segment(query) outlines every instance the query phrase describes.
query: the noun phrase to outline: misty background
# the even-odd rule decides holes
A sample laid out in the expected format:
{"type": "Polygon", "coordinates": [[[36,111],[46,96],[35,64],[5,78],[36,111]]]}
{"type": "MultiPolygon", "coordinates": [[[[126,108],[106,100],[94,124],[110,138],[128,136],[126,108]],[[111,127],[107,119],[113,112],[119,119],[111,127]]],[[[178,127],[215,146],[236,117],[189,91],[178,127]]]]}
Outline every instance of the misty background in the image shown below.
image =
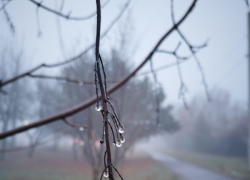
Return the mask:
{"type": "MultiPolygon", "coordinates": [[[[199,50],[197,55],[202,65],[211,98],[210,102],[206,96],[200,70],[192,57],[180,64],[181,74],[187,90],[185,94],[188,109],[184,107],[183,99],[179,95],[181,83],[176,65],[168,68],[163,68],[176,62],[175,57],[164,53],[156,53],[152,59],[161,87],[157,86],[150,69],[150,62],[145,65],[135,77],[111,96],[111,98],[126,129],[126,143],[120,148],[112,149],[114,162],[121,169],[127,179],[162,179],[166,177],[170,180],[179,178],[178,174],[170,168],[165,169],[154,160],[150,154],[163,153],[186,162],[192,163],[219,173],[239,179],[250,179],[247,166],[248,110],[248,77],[247,62],[248,58],[247,45],[248,40],[247,27],[247,7],[245,1],[229,0],[204,0],[198,2],[194,10],[180,28],[192,45],[201,45],[207,42],[207,46],[199,50]],[[158,115],[155,109],[157,109],[156,97],[160,98],[160,111],[158,115]],[[160,125],[157,125],[156,120],[159,114],[160,125]]],[[[103,147],[99,144],[102,134],[101,116],[95,112],[94,105],[89,108],[68,118],[68,121],[89,127],[85,129],[75,129],[60,121],[27,131],[18,135],[1,140],[0,165],[2,179],[12,179],[19,177],[26,179],[71,179],[98,179],[103,167],[103,147]]],[[[0,11],[0,61],[1,65],[0,80],[6,80],[42,63],[56,63],[77,55],[95,41],[96,17],[83,21],[72,21],[61,18],[25,0],[12,1],[5,7],[11,21],[6,20],[6,13],[0,11]],[[14,31],[9,23],[13,23],[14,31]]],[[[65,80],[57,80],[42,78],[26,77],[2,88],[3,92],[0,95],[1,133],[56,114],[77,105],[95,95],[94,78],[94,48],[87,53],[73,62],[57,68],[42,69],[34,74],[66,77],[91,82],[86,84],[65,82],[65,80]]],[[[156,0],[137,0],[130,3],[126,11],[105,37],[101,40],[100,47],[110,87],[134,70],[150,51],[165,32],[172,27],[170,1],[156,0]]],[[[95,12],[95,1],[85,1],[73,0],[64,2],[62,12],[75,16],[84,16],[95,12]]],[[[127,1],[111,1],[102,10],[102,33],[109,26],[127,1]]],[[[174,51],[180,41],[179,56],[187,56],[191,54],[187,46],[175,31],[159,47],[163,50],[174,51]]],[[[192,1],[177,0],[174,7],[175,15],[177,20],[182,16],[192,1]]],[[[42,4],[60,10],[61,0],[43,1],[42,4]]]]}

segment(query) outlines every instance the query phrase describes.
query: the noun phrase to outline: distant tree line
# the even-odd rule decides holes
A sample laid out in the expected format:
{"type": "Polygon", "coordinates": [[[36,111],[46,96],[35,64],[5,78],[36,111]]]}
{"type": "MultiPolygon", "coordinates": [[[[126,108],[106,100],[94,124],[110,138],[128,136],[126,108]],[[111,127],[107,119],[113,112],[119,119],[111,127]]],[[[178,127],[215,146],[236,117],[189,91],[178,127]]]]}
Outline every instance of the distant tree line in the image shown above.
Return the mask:
{"type": "Polygon", "coordinates": [[[202,152],[222,155],[237,156],[247,156],[248,118],[247,111],[242,104],[232,102],[229,94],[225,91],[216,89],[211,92],[213,101],[209,102],[201,96],[196,96],[190,104],[190,108],[188,111],[184,109],[179,110],[178,114],[182,130],[177,136],[175,146],[197,151],[202,152]]]}

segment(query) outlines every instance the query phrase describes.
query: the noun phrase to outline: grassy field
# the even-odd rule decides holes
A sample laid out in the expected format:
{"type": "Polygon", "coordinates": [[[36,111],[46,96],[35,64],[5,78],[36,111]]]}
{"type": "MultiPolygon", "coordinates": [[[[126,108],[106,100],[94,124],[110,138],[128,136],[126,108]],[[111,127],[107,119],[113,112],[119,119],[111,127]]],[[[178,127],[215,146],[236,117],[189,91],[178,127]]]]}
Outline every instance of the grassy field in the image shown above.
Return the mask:
{"type": "Polygon", "coordinates": [[[88,164],[83,161],[83,159],[76,161],[74,161],[71,154],[60,153],[50,152],[42,152],[38,151],[34,158],[28,158],[25,152],[14,154],[8,154],[8,158],[4,161],[0,161],[0,179],[3,180],[84,180],[91,179],[91,170],[88,164]]]}
{"type": "MultiPolygon", "coordinates": [[[[28,158],[26,153],[20,154],[13,154],[8,158],[4,161],[0,161],[0,180],[91,180],[92,175],[91,172],[90,164],[79,157],[77,161],[73,160],[73,156],[70,154],[60,153],[46,152],[37,152],[34,158],[28,158]]],[[[178,177],[163,167],[157,162],[148,157],[143,157],[139,158],[134,158],[126,161],[120,166],[118,168],[125,179],[140,180],[178,180],[178,177]]],[[[104,180],[108,178],[103,178],[104,180]]]]}
{"type": "Polygon", "coordinates": [[[247,160],[242,158],[232,157],[218,156],[200,153],[187,151],[178,151],[164,150],[164,152],[172,156],[184,161],[215,171],[238,179],[250,180],[250,173],[247,168],[247,160]]]}
{"type": "Polygon", "coordinates": [[[146,158],[144,159],[139,159],[131,161],[126,162],[126,166],[123,171],[123,175],[124,179],[131,180],[179,180],[179,177],[164,167],[159,163],[155,161],[150,158],[146,158]]]}

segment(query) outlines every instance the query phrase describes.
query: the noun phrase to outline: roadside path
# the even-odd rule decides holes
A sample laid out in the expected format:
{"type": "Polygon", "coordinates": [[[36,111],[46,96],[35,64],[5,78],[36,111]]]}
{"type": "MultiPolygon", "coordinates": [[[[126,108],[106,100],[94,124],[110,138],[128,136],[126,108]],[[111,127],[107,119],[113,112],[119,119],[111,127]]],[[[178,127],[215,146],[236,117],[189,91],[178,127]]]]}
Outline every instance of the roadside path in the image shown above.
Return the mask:
{"type": "Polygon", "coordinates": [[[151,157],[161,163],[173,172],[180,176],[182,179],[183,180],[237,180],[232,178],[231,178],[217,173],[194,165],[189,163],[184,162],[170,156],[158,152],[156,153],[152,151],[147,151],[151,157]]]}

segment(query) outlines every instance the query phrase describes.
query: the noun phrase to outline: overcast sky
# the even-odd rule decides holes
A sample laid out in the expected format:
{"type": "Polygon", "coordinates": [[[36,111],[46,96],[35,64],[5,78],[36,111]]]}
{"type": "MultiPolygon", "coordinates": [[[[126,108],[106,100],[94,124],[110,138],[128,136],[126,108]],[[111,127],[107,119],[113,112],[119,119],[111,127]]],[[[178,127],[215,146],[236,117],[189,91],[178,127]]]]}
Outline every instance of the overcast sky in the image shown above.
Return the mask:
{"type": "MultiPolygon", "coordinates": [[[[198,57],[203,67],[209,89],[220,88],[227,90],[234,101],[239,101],[246,105],[247,103],[247,8],[243,0],[199,0],[194,10],[184,23],[180,27],[182,31],[193,45],[199,45],[209,39],[208,47],[204,48],[198,53],[198,57]]],[[[42,36],[38,39],[37,7],[28,0],[13,0],[6,8],[15,27],[15,36],[11,32],[2,11],[0,13],[0,37],[2,46],[11,42],[15,44],[15,48],[23,49],[25,54],[25,58],[28,65],[24,68],[32,67],[42,62],[49,63],[62,61],[65,57],[69,57],[80,52],[95,40],[95,17],[85,21],[67,21],[39,8],[39,18],[42,36]],[[62,32],[63,42],[65,51],[63,53],[59,38],[57,22],[60,21],[62,32]]],[[[170,0],[132,0],[128,11],[122,17],[121,22],[117,23],[110,33],[101,42],[101,51],[105,51],[116,42],[119,29],[128,29],[130,36],[129,41],[131,44],[131,52],[134,50],[132,58],[127,61],[135,66],[141,62],[160,38],[172,25],[170,15],[170,0]]],[[[201,83],[201,75],[194,59],[191,59],[181,65],[182,74],[189,92],[187,95],[189,102],[197,93],[205,95],[204,89],[201,83]]],[[[179,105],[182,105],[182,101],[178,97],[179,86],[180,87],[177,66],[158,72],[158,77],[163,86],[168,98],[166,102],[179,105]]],[[[71,16],[85,16],[95,11],[95,0],[72,0],[66,1],[63,11],[66,14],[71,11],[71,16]]],[[[113,0],[102,10],[102,32],[117,14],[126,1],[124,0],[117,1],[113,0]]],[[[174,58],[165,54],[157,54],[153,58],[155,68],[161,67],[170,63],[176,62],[174,58]]],[[[181,40],[178,34],[174,33],[161,45],[160,49],[173,50],[181,40]]],[[[192,1],[188,0],[176,0],[175,7],[176,19],[180,18],[192,1]]],[[[43,4],[52,8],[60,6],[61,0],[50,1],[44,0],[43,4]]],[[[180,55],[186,55],[190,54],[186,46],[183,42],[180,49],[180,55]]],[[[148,63],[141,72],[149,69],[148,63]]]]}

